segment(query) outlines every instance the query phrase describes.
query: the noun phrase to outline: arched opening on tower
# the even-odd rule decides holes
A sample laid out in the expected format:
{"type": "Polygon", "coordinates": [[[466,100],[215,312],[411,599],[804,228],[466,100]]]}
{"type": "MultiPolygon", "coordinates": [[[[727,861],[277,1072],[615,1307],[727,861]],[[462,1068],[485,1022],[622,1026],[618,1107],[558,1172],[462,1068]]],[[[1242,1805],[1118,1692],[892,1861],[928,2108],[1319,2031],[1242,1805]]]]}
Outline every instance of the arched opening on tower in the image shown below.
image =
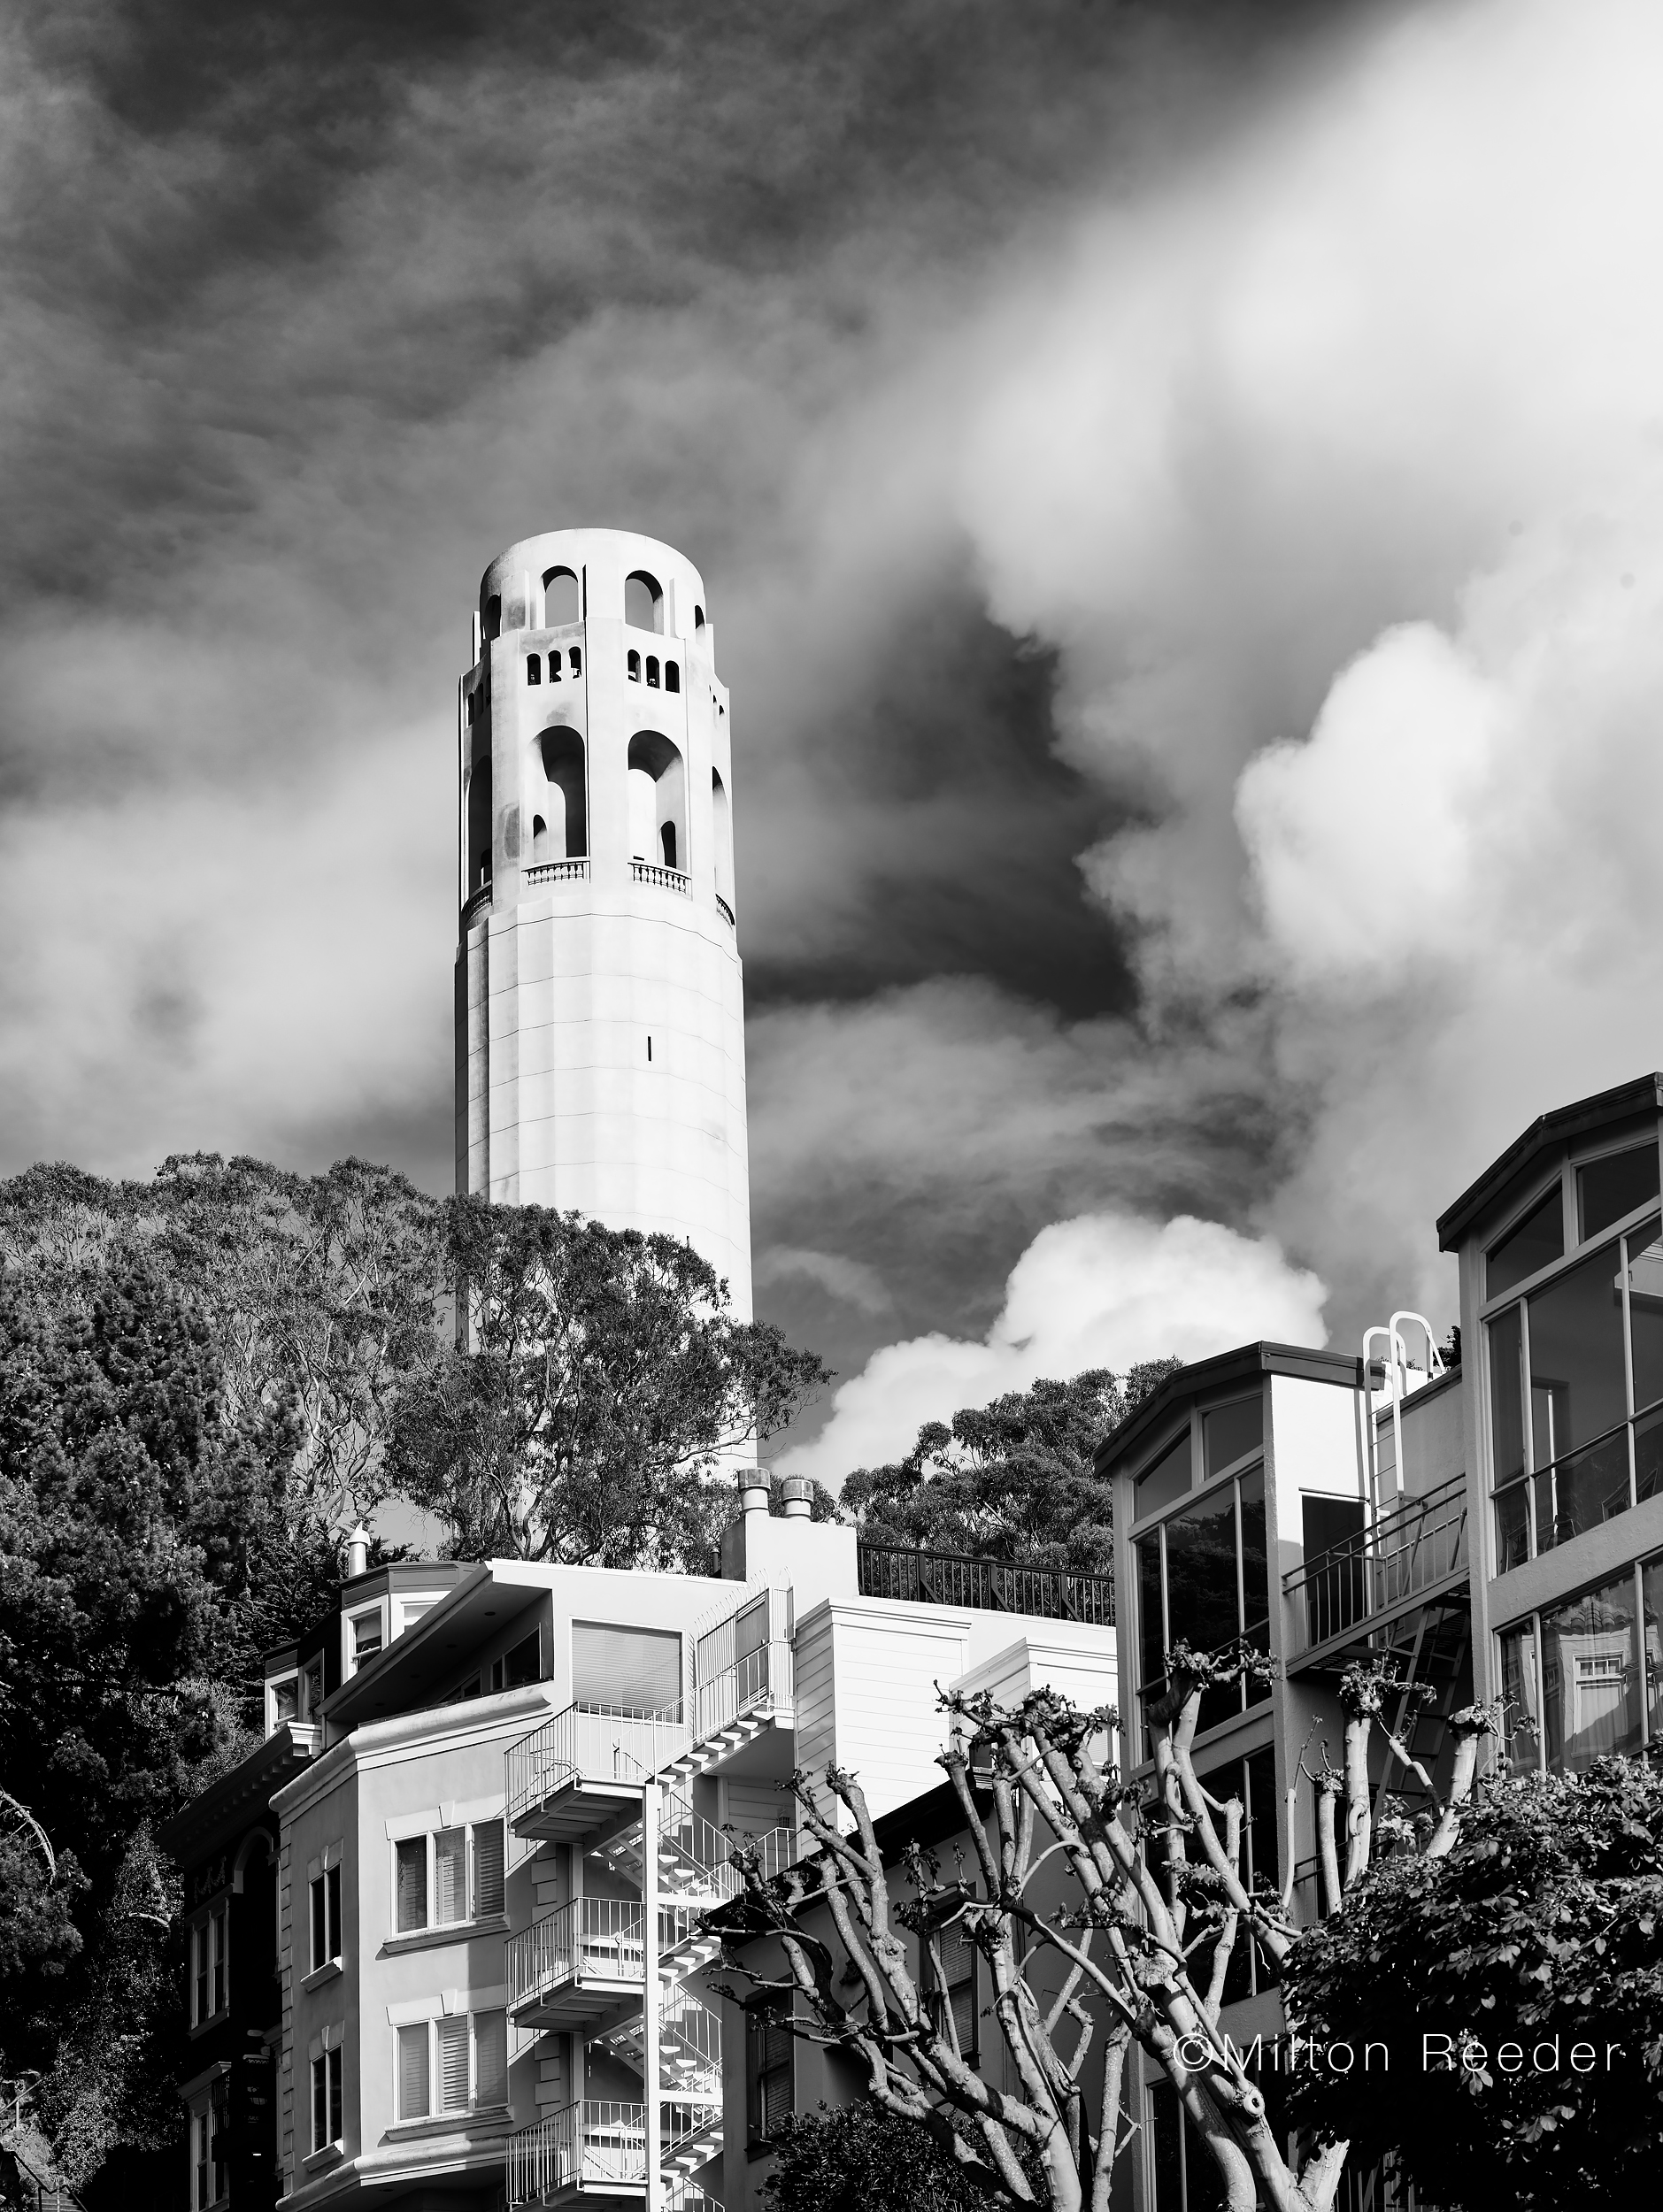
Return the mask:
{"type": "Polygon", "coordinates": [[[635,572],[625,580],[625,619],[627,626],[641,630],[663,633],[663,591],[657,580],[645,572],[635,572]]]}
{"type": "Polygon", "coordinates": [[[686,815],[686,777],[682,757],[677,748],[658,732],[637,732],[630,740],[627,755],[630,849],[632,858],[687,872],[689,864],[686,815]]]}
{"type": "Polygon", "coordinates": [[[502,626],[502,601],[500,594],[490,595],[486,603],[483,618],[483,634],[486,642],[493,641],[500,637],[502,626]]]}
{"type": "Polygon", "coordinates": [[[480,758],[470,772],[466,796],[467,844],[467,880],[469,895],[491,880],[492,775],[489,757],[480,758]]]}
{"type": "MultiPolygon", "coordinates": [[[[545,729],[533,743],[531,804],[536,818],[545,826],[543,833],[546,849],[533,858],[581,858],[588,854],[586,775],[584,743],[577,730],[563,726],[545,729]]],[[[538,838],[534,826],[534,849],[538,838]]]]}
{"type": "Polygon", "coordinates": [[[712,809],[715,878],[718,895],[732,908],[734,902],[733,838],[730,804],[725,786],[719,772],[712,770],[712,809]]]}
{"type": "Polygon", "coordinates": [[[579,580],[573,570],[557,565],[543,573],[543,581],[544,609],[543,627],[555,627],[581,620],[581,595],[579,580]]]}

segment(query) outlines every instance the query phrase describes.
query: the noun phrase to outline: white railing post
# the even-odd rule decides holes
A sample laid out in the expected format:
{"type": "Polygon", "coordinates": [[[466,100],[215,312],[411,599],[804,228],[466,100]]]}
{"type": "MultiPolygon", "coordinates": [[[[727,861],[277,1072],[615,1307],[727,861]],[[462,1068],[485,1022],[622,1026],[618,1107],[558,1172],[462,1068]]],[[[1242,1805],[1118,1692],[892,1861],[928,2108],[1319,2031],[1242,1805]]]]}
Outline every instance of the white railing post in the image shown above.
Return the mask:
{"type": "Polygon", "coordinates": [[[643,2072],[645,2114],[645,2212],[660,2212],[659,2118],[660,2092],[658,1951],[658,1900],[659,1793],[657,1780],[650,1775],[643,1783],[642,1845],[643,1984],[643,2072]]]}

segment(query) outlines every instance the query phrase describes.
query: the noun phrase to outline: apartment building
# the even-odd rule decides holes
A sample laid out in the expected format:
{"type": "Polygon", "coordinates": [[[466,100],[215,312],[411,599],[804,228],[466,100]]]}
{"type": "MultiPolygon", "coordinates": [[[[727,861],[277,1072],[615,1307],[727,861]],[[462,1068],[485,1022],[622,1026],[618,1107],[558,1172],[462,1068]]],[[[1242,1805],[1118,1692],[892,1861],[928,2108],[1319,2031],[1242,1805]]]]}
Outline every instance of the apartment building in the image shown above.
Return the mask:
{"type": "Polygon", "coordinates": [[[562,2205],[591,2195],[675,2212],[751,2212],[767,2167],[769,2126],[783,2106],[836,2093],[780,2033],[713,1993],[703,1911],[735,1893],[734,1838],[752,1837],[774,1863],[798,1849],[790,1771],[836,1761],[857,1770],[879,1816],[930,1793],[943,1731],[937,1686],[986,1686],[1009,1696],[1046,1681],[1091,1704],[1112,1698],[1115,1661],[1108,1582],[861,1544],[854,1530],[811,1521],[805,1485],[772,1513],[766,1483],[751,1479],[715,1578],[491,1562],[466,1568],[412,1563],[348,1578],[333,1620],[307,1645],[272,1655],[265,1744],[175,1821],[167,1840],[185,1868],[213,1965],[196,2026],[204,2063],[181,2088],[193,2111],[189,2212],[246,2201],[310,2208],[363,2199],[405,2208],[562,2205]],[[257,2095],[230,2101],[243,2048],[259,2052],[257,2095]]]}
{"type": "MultiPolygon", "coordinates": [[[[1663,1076],[1650,1076],[1542,1116],[1446,1210],[1437,1224],[1441,1247],[1459,1258],[1461,1362],[1447,1368],[1421,1317],[1394,1314],[1352,1356],[1261,1343],[1182,1370],[1098,1448],[1097,1466],[1114,1481],[1120,1709],[1128,1770],[1151,1772],[1142,1708],[1163,1685],[1164,1651],[1180,1635],[1205,1647],[1245,1633],[1276,1663],[1273,1683],[1204,1703],[1194,1755],[1203,1781],[1243,1793],[1251,1872],[1280,1888],[1287,1877],[1286,1795],[1295,1790],[1293,1897],[1307,1925],[1325,1911],[1310,1768],[1341,1747],[1338,1678],[1353,1661],[1389,1655],[1402,1686],[1386,1716],[1441,1792],[1450,1778],[1450,1716],[1476,1700],[1505,1699],[1511,1731],[1497,1753],[1515,1770],[1579,1770],[1605,1752],[1643,1752],[1663,1732],[1663,1232],[1659,1197],[1663,1076]]],[[[1145,2070],[1135,2088],[1144,2133],[1132,2168],[1138,2212],[1192,2212],[1216,2200],[1216,2179],[1162,2079],[1145,2070]]],[[[1223,2023],[1243,2047],[1283,2025],[1273,1974],[1238,1957],[1223,2023]]],[[[1427,1794],[1375,1732],[1370,1753],[1376,1805],[1427,1794]]]]}

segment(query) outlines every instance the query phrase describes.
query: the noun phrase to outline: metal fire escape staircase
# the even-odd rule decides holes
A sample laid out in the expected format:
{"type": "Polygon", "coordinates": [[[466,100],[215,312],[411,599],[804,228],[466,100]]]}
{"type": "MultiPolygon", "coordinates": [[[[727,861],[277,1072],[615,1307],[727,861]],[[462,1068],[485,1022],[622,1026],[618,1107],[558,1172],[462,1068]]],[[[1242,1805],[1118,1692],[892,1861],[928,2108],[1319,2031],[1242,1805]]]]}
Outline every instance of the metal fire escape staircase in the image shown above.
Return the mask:
{"type": "MultiPolygon", "coordinates": [[[[721,2018],[687,1985],[721,1949],[701,1916],[739,1893],[743,1881],[731,1860],[735,1842],[699,1814],[682,1790],[735,1756],[770,1727],[792,1724],[789,1594],[757,1591],[699,1640],[691,1726],[676,1715],[583,1717],[581,1727],[564,1714],[509,1752],[509,1819],[520,1836],[569,1842],[637,1893],[636,1899],[580,1896],[508,1940],[509,2013],[521,2030],[562,2029],[608,2051],[643,2078],[640,2104],[588,2100],[515,2134],[509,2145],[509,2205],[568,2205],[586,2194],[641,2203],[653,2162],[662,2179],[658,2212],[722,2212],[696,2177],[720,2155],[724,2143],[721,2018]],[[647,2159],[649,2115],[658,2112],[657,2162],[647,2159]]],[[[766,1867],[779,1868],[793,1856],[794,1832],[781,1828],[757,1840],[766,1867]]]]}

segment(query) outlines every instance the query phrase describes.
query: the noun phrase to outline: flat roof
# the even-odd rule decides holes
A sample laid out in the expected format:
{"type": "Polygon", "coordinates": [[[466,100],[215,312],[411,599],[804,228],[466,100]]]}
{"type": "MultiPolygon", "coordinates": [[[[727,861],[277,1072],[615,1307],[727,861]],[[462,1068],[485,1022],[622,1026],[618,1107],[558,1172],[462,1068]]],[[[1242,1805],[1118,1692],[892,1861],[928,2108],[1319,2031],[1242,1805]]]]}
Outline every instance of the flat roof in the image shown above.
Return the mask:
{"type": "Polygon", "coordinates": [[[1359,1356],[1260,1340],[1183,1367],[1167,1378],[1156,1391],[1102,1440],[1092,1455],[1096,1471],[1106,1472],[1112,1463],[1127,1456],[1151,1429],[1165,1421],[1181,1405],[1217,1389],[1271,1373],[1355,1388],[1362,1384],[1361,1361],[1359,1356]]]}
{"type": "Polygon", "coordinates": [[[1635,1115],[1663,1110],[1663,1073],[1651,1072],[1611,1089],[1544,1113],[1530,1125],[1437,1219],[1439,1247],[1444,1253],[1455,1249],[1474,1224],[1500,1198],[1509,1183],[1526,1173],[1546,1152],[1635,1115]]]}

